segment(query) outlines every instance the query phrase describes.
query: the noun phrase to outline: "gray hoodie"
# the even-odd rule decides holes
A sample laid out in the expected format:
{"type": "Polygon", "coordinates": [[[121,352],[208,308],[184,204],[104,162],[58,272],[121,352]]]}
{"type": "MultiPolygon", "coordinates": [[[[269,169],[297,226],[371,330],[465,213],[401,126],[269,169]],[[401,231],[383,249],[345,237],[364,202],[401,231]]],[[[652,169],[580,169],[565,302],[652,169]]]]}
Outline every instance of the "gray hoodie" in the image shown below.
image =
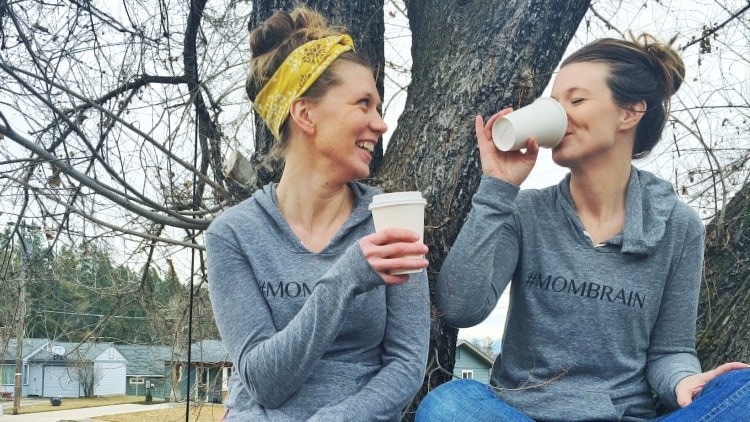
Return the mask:
{"type": "Polygon", "coordinates": [[[654,417],[655,394],[670,406],[677,407],[674,388],[681,378],[701,371],[694,347],[698,298],[702,266],[704,227],[696,212],[679,200],[669,184],[649,173],[633,168],[627,189],[624,231],[595,247],[586,233],[571,200],[568,175],[559,185],[540,190],[524,190],[485,175],[473,199],[473,208],[442,268],[437,287],[437,306],[447,323],[460,328],[477,324],[488,316],[510,281],[510,304],[501,353],[493,365],[491,381],[499,397],[535,420],[614,420],[641,421],[654,417]]]}
{"type": "Polygon", "coordinates": [[[354,181],[350,185],[355,194],[356,203],[352,213],[340,231],[320,253],[309,252],[293,233],[277,207],[274,185],[269,185],[219,216],[209,227],[206,238],[209,290],[217,325],[234,364],[226,406],[229,410],[227,421],[290,421],[294,420],[347,421],[398,420],[402,410],[419,388],[424,375],[429,337],[429,296],[426,272],[411,275],[409,282],[399,286],[387,286],[365,260],[358,243],[360,238],[375,231],[368,204],[376,190],[354,181]]]}

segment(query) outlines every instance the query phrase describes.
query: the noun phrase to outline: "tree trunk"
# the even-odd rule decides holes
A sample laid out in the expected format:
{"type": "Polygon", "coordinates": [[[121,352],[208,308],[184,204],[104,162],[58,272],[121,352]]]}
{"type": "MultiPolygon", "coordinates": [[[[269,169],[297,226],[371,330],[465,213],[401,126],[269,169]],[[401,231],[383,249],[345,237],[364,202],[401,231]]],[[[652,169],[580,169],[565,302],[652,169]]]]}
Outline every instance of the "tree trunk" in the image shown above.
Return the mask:
{"type": "MultiPolygon", "coordinates": [[[[487,117],[505,107],[517,108],[530,102],[541,94],[587,9],[589,1],[513,1],[500,4],[491,0],[450,2],[435,0],[407,2],[412,38],[412,80],[404,110],[385,154],[383,166],[376,176],[376,182],[384,191],[421,190],[427,199],[425,242],[430,246],[429,276],[432,294],[437,274],[468,213],[481,174],[474,130],[474,116],[481,114],[487,117]]],[[[422,390],[415,399],[413,406],[431,389],[452,378],[457,330],[442,323],[439,310],[434,308],[428,373],[422,390]]]]}
{"type": "MultiPolygon", "coordinates": [[[[383,0],[311,0],[304,3],[306,6],[323,14],[331,24],[344,25],[350,30],[357,51],[364,54],[371,62],[376,72],[376,85],[381,97],[384,97],[384,29],[383,0]]],[[[279,180],[283,166],[279,161],[268,161],[268,155],[275,141],[262,119],[256,114],[254,119],[255,125],[255,151],[250,159],[256,176],[249,183],[252,191],[261,187],[269,182],[279,180]]],[[[292,10],[298,2],[293,0],[254,1],[251,19],[247,28],[251,30],[278,10],[292,10]]],[[[381,165],[383,154],[382,143],[378,143],[370,169],[375,170],[381,165]]]]}
{"type": "Polygon", "coordinates": [[[704,370],[710,369],[722,363],[730,361],[750,361],[750,184],[746,184],[729,203],[724,211],[707,226],[704,274],[699,305],[698,320],[697,351],[704,370]]]}
{"type": "MultiPolygon", "coordinates": [[[[427,199],[425,242],[430,246],[430,283],[432,288],[441,265],[469,211],[473,194],[479,182],[480,170],[474,132],[474,116],[480,113],[486,117],[505,107],[517,108],[531,102],[542,93],[589,5],[589,0],[559,1],[506,2],[501,5],[491,0],[450,2],[434,0],[406,2],[412,34],[412,79],[404,111],[392,136],[381,167],[375,163],[372,182],[387,192],[402,190],[420,190],[427,199]]],[[[345,23],[377,69],[383,69],[383,1],[308,1],[309,6],[326,15],[332,23],[345,23]]],[[[423,388],[406,411],[406,420],[412,419],[412,412],[427,391],[452,378],[457,330],[442,323],[438,311],[434,308],[428,372],[423,388]]],[[[256,188],[279,177],[282,168],[276,162],[269,166],[261,165],[272,145],[273,139],[261,120],[256,116],[256,150],[251,160],[257,176],[252,183],[256,188]]],[[[290,9],[292,1],[269,1],[254,5],[251,28],[282,7],[290,9]]],[[[378,72],[378,88],[382,94],[382,72],[378,72]]]]}

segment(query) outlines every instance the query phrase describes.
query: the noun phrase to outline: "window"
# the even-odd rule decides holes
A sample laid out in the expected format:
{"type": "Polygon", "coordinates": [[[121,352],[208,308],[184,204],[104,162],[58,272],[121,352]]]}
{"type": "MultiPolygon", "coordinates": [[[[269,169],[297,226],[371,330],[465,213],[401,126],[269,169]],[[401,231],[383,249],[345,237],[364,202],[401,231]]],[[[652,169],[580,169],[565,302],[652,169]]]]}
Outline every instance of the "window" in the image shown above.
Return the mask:
{"type": "Polygon", "coordinates": [[[222,391],[228,391],[228,382],[231,376],[232,371],[232,367],[223,367],[222,370],[222,391]]]}
{"type": "Polygon", "coordinates": [[[144,377],[132,377],[129,379],[129,383],[132,385],[140,385],[145,383],[144,377]]]}
{"type": "Polygon", "coordinates": [[[2,379],[1,385],[15,385],[15,365],[2,365],[2,379]]]}
{"type": "Polygon", "coordinates": [[[23,378],[22,376],[23,381],[23,385],[29,385],[30,371],[29,365],[28,364],[24,364],[23,367],[23,378]]]}
{"type": "Polygon", "coordinates": [[[462,370],[462,378],[465,379],[473,379],[473,370],[462,370]]]}

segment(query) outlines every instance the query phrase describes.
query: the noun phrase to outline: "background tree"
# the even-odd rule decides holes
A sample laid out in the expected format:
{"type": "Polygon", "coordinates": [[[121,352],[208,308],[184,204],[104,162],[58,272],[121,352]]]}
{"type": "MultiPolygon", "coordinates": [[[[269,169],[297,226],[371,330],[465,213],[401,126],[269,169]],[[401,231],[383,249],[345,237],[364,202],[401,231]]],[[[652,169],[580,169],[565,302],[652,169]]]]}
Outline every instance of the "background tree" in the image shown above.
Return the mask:
{"type": "Polygon", "coordinates": [[[707,227],[707,237],[705,257],[705,273],[702,287],[698,319],[698,333],[697,350],[704,368],[709,369],[728,361],[750,361],[750,282],[750,184],[746,184],[742,191],[735,195],[726,208],[721,219],[715,217],[707,227]]]}

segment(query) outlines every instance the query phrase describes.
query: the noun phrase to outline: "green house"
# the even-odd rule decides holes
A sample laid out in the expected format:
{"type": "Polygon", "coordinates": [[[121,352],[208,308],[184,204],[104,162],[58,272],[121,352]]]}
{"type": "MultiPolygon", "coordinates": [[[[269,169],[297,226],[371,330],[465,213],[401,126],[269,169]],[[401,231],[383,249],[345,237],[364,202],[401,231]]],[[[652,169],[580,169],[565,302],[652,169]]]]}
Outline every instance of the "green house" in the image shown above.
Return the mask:
{"type": "Polygon", "coordinates": [[[171,360],[172,352],[170,346],[136,345],[115,345],[127,361],[126,380],[126,395],[145,397],[149,389],[153,398],[166,399],[170,398],[167,386],[167,380],[171,372],[168,364],[171,360]]]}
{"type": "Polygon", "coordinates": [[[215,403],[222,403],[225,397],[227,389],[227,382],[231,374],[232,364],[227,350],[221,340],[205,340],[194,343],[191,347],[190,365],[188,365],[187,353],[176,354],[173,358],[171,365],[173,372],[171,380],[176,380],[180,397],[185,398],[189,390],[191,400],[215,403]]]}
{"type": "Polygon", "coordinates": [[[456,347],[455,363],[453,373],[456,378],[463,378],[474,379],[485,384],[489,383],[491,369],[494,361],[492,357],[487,355],[476,346],[470,342],[465,340],[459,340],[456,347]]]}

